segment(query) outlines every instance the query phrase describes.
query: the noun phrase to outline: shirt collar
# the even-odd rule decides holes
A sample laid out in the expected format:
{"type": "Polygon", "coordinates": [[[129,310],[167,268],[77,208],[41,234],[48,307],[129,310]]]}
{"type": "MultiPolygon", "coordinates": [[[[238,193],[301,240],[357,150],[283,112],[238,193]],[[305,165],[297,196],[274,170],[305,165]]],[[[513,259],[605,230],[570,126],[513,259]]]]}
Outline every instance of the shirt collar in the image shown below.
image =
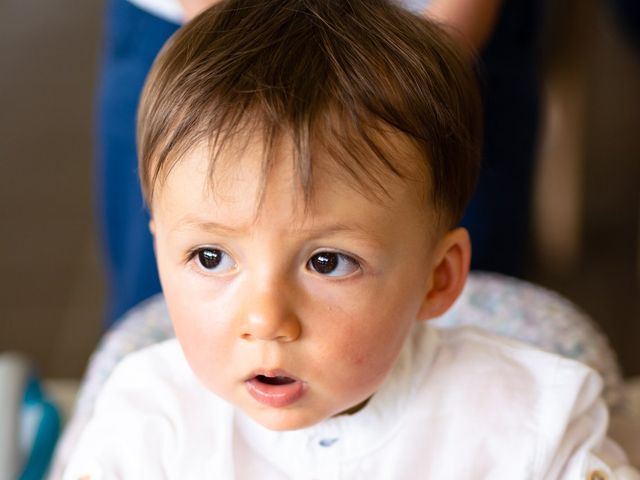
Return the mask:
{"type": "Polygon", "coordinates": [[[392,370],[378,391],[372,397],[363,409],[354,414],[336,416],[304,429],[282,432],[271,431],[258,424],[240,411],[236,410],[236,421],[237,431],[252,450],[260,454],[271,463],[277,465],[291,465],[298,464],[302,471],[323,460],[329,452],[340,452],[340,457],[344,460],[365,455],[384,444],[403,423],[403,414],[415,391],[420,385],[436,354],[437,343],[437,332],[422,322],[418,322],[407,339],[392,370]]]}

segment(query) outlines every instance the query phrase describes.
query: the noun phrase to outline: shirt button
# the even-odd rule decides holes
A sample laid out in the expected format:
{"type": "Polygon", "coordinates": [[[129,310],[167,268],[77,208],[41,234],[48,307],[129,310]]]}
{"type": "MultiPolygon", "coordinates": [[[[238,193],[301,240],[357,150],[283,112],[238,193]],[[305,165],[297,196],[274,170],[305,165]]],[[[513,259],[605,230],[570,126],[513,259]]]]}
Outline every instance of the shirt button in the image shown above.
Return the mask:
{"type": "Polygon", "coordinates": [[[606,473],[601,470],[595,470],[590,472],[588,476],[588,480],[608,480],[609,477],[608,477],[607,473],[606,473]]]}
{"type": "Polygon", "coordinates": [[[322,439],[318,442],[321,447],[330,447],[335,444],[338,440],[338,438],[324,438],[326,439],[322,439]]]}

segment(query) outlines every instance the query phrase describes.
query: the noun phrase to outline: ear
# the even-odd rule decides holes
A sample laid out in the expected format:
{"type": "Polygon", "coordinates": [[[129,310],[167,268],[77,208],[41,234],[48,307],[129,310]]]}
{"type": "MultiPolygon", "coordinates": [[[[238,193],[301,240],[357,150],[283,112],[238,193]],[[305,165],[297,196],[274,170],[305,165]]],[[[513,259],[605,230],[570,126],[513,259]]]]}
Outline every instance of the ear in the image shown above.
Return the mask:
{"type": "Polygon", "coordinates": [[[463,290],[469,270],[471,254],[471,245],[468,232],[463,228],[456,228],[445,235],[434,250],[436,254],[434,258],[434,263],[431,270],[427,292],[419,313],[418,320],[424,320],[431,319],[442,315],[455,301],[463,290]]]}
{"type": "Polygon", "coordinates": [[[149,231],[151,232],[154,254],[158,255],[157,254],[156,237],[156,226],[153,218],[152,216],[148,224],[149,231]]]}

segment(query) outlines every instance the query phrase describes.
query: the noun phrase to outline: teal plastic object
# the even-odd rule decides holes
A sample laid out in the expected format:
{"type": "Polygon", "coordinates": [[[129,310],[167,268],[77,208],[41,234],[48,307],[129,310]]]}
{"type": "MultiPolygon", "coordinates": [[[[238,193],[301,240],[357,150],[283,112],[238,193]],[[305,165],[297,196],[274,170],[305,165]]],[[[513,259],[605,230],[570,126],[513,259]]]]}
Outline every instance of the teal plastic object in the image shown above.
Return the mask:
{"type": "Polygon", "coordinates": [[[24,454],[25,463],[18,480],[40,480],[44,478],[51,460],[61,429],[61,422],[58,410],[45,395],[37,378],[32,375],[29,379],[25,389],[21,414],[20,437],[21,449],[24,454]]]}

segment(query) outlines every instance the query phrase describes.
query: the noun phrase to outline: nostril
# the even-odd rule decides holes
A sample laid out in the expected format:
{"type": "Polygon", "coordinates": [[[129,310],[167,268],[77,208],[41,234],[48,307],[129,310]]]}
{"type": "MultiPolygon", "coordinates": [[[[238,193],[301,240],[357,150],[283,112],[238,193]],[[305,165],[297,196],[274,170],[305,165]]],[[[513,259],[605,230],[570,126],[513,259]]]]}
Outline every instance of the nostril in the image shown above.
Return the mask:
{"type": "Polygon", "coordinates": [[[297,340],[301,334],[301,326],[299,321],[296,317],[292,317],[271,321],[257,321],[255,317],[247,322],[239,333],[239,338],[246,341],[264,341],[289,342],[297,340]]]}

